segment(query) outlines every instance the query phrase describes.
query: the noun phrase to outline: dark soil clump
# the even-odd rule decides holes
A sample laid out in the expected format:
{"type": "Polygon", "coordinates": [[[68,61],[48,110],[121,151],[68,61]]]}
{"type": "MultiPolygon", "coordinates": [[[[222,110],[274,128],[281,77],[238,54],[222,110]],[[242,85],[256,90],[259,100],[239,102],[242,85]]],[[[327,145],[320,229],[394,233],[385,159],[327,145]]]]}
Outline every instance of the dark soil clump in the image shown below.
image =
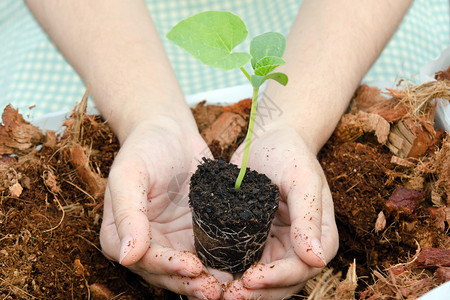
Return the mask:
{"type": "Polygon", "coordinates": [[[267,176],[248,169],[240,189],[235,189],[235,182],[240,169],[235,165],[227,163],[223,160],[216,161],[204,159],[204,163],[198,166],[196,173],[192,176],[189,196],[193,214],[194,233],[196,237],[195,244],[197,253],[204,263],[211,267],[235,273],[243,271],[260,258],[273,219],[278,206],[279,191],[277,186],[273,184],[267,176]]]}

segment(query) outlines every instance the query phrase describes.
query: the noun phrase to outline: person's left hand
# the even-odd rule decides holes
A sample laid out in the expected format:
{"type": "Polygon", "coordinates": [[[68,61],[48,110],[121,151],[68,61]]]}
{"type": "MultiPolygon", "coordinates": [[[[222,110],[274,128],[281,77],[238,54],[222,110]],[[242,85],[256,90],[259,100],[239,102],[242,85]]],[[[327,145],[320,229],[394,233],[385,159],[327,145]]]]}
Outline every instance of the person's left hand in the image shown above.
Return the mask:
{"type": "MultiPolygon", "coordinates": [[[[260,262],[250,267],[243,275],[241,279],[234,280],[227,288],[224,293],[224,299],[281,299],[297,292],[302,288],[307,280],[318,273],[336,254],[338,247],[338,235],[334,217],[334,211],[331,193],[322,169],[317,160],[315,154],[311,152],[301,136],[291,128],[277,125],[271,127],[254,137],[250,149],[248,168],[267,175],[280,189],[280,199],[279,208],[272,225],[260,262]]],[[[241,164],[244,144],[236,152],[232,159],[232,163],[241,164]]]]}

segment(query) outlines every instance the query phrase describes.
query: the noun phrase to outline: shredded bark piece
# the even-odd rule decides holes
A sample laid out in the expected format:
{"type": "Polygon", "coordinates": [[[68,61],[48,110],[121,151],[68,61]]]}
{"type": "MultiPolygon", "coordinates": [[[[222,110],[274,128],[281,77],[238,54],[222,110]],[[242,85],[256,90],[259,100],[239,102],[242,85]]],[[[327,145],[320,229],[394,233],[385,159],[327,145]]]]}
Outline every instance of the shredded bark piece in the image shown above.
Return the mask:
{"type": "Polygon", "coordinates": [[[388,98],[382,94],[379,88],[369,86],[364,84],[359,87],[355,93],[353,100],[354,110],[359,110],[366,111],[371,108],[381,103],[385,103],[388,98]]]}
{"type": "Polygon", "coordinates": [[[45,141],[45,136],[37,127],[24,120],[17,110],[13,109],[11,105],[5,107],[2,115],[3,125],[0,124],[0,155],[11,154],[21,154],[28,153],[36,148],[35,147],[45,141]]]}
{"type": "Polygon", "coordinates": [[[249,98],[248,99],[244,99],[234,104],[226,106],[223,107],[223,112],[230,112],[238,114],[247,119],[250,113],[252,100],[253,99],[249,98]]]}
{"type": "Polygon", "coordinates": [[[411,215],[416,208],[420,200],[424,197],[424,193],[422,192],[401,187],[397,187],[385,205],[387,209],[390,213],[395,213],[407,215],[411,215]]]}
{"type": "Polygon", "coordinates": [[[9,189],[11,196],[15,197],[19,197],[22,193],[23,189],[21,185],[18,183],[16,183],[9,187],[9,189]]]}
{"type": "Polygon", "coordinates": [[[376,114],[367,113],[362,111],[360,111],[355,114],[347,114],[342,117],[340,122],[336,130],[335,135],[339,141],[351,141],[355,140],[364,133],[373,132],[377,138],[378,142],[381,144],[385,144],[387,141],[390,129],[390,126],[388,122],[380,116],[376,114]]]}
{"type": "Polygon", "coordinates": [[[75,259],[73,265],[74,265],[74,269],[75,273],[79,276],[84,276],[85,274],[85,268],[81,262],[80,259],[75,259]]]}
{"type": "Polygon", "coordinates": [[[53,194],[58,194],[61,190],[60,186],[56,177],[54,173],[51,169],[48,169],[43,175],[44,182],[47,187],[53,194]]]}
{"type": "Polygon", "coordinates": [[[206,100],[204,100],[197,104],[195,108],[191,109],[194,117],[196,121],[199,132],[201,132],[210,126],[222,113],[222,108],[221,106],[213,105],[204,105],[206,104],[206,100]]]}
{"type": "Polygon", "coordinates": [[[444,283],[448,281],[450,281],[450,267],[439,267],[434,274],[434,275],[439,283],[444,283]]]}
{"type": "Polygon", "coordinates": [[[409,189],[416,190],[423,190],[424,188],[424,184],[425,178],[420,176],[416,176],[411,178],[405,183],[404,187],[409,189]]]}
{"type": "Polygon", "coordinates": [[[334,294],[335,299],[355,299],[355,293],[357,286],[357,282],[356,265],[356,261],[354,261],[349,267],[345,280],[344,280],[338,285],[334,294]]]}
{"type": "Polygon", "coordinates": [[[393,155],[391,159],[391,163],[401,166],[411,168],[412,166],[413,168],[415,164],[407,159],[403,158],[393,155]]]}
{"type": "Polygon", "coordinates": [[[432,248],[424,248],[421,252],[417,258],[416,262],[417,266],[426,268],[441,267],[450,267],[450,249],[432,248]]]}
{"type": "Polygon", "coordinates": [[[450,84],[450,66],[447,70],[443,71],[437,72],[435,76],[436,80],[445,81],[449,81],[450,84]]]}
{"type": "Polygon", "coordinates": [[[378,215],[375,225],[375,232],[378,232],[384,230],[386,226],[386,218],[383,212],[384,211],[380,211],[380,213],[378,215]]]}
{"type": "Polygon", "coordinates": [[[69,151],[78,176],[86,184],[88,191],[94,198],[98,200],[102,199],[105,191],[107,180],[106,178],[102,178],[100,175],[93,171],[89,165],[89,159],[84,150],[80,145],[75,145],[70,147],[69,151]]]}
{"type": "Polygon", "coordinates": [[[213,124],[202,132],[202,136],[207,144],[210,145],[214,140],[218,141],[221,147],[224,147],[236,141],[239,135],[245,130],[246,122],[241,116],[235,113],[228,112],[224,112],[217,119],[213,124]]]}
{"type": "Polygon", "coordinates": [[[433,207],[430,207],[429,209],[431,222],[433,226],[443,231],[445,230],[446,212],[444,207],[437,208],[433,207]]]}
{"type": "Polygon", "coordinates": [[[450,139],[447,137],[443,143],[442,148],[436,154],[436,158],[435,162],[434,167],[437,170],[438,178],[435,184],[438,187],[447,195],[447,205],[450,205],[450,139]]]}
{"type": "Polygon", "coordinates": [[[433,140],[433,136],[424,129],[421,124],[411,119],[405,119],[397,123],[392,129],[389,135],[389,141],[387,145],[393,154],[400,156],[402,158],[406,157],[410,157],[417,158],[425,154],[431,145],[433,140]]]}
{"type": "Polygon", "coordinates": [[[104,285],[99,283],[94,283],[89,286],[91,294],[92,294],[93,298],[94,299],[98,300],[102,300],[115,299],[116,297],[117,296],[104,285]]]}

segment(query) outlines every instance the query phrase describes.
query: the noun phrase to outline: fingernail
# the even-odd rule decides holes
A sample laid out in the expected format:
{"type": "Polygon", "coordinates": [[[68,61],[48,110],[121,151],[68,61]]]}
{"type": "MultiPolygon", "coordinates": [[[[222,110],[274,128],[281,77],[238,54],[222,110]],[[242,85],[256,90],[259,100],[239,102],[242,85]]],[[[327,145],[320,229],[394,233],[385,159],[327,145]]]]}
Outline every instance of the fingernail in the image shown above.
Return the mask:
{"type": "Polygon", "coordinates": [[[179,270],[178,273],[179,275],[189,277],[194,277],[198,275],[188,271],[189,270],[181,269],[183,270],[179,270]]]}
{"type": "Polygon", "coordinates": [[[133,239],[131,236],[127,236],[122,239],[121,244],[120,250],[119,263],[121,264],[124,258],[125,258],[132,248],[134,246],[133,239]]]}
{"type": "Polygon", "coordinates": [[[195,292],[193,293],[194,297],[201,299],[208,300],[208,298],[204,295],[202,291],[198,290],[197,291],[193,291],[195,292]]]}
{"type": "Polygon", "coordinates": [[[327,265],[323,251],[323,249],[321,243],[318,239],[314,239],[311,241],[311,245],[313,253],[323,262],[323,263],[325,267],[327,265]]]}
{"type": "Polygon", "coordinates": [[[252,289],[259,289],[264,288],[265,285],[261,283],[257,283],[253,284],[244,284],[245,288],[252,289]]]}

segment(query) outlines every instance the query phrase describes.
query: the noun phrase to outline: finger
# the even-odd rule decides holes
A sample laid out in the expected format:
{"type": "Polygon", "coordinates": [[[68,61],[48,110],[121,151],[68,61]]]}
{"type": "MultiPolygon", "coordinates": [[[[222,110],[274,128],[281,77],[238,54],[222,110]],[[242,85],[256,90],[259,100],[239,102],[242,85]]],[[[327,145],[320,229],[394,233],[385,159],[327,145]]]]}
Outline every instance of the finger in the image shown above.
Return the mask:
{"type": "Polygon", "coordinates": [[[321,242],[322,212],[322,180],[313,167],[304,166],[293,164],[289,177],[283,182],[292,182],[287,197],[291,221],[291,241],[295,252],[302,260],[311,266],[316,267],[322,267],[326,265],[326,262],[323,249],[321,242]]]}
{"type": "Polygon", "coordinates": [[[260,300],[285,299],[293,295],[302,289],[305,283],[297,284],[298,285],[282,288],[272,288],[251,290],[244,287],[241,280],[235,280],[228,285],[224,292],[223,299],[228,300],[244,300],[251,299],[260,300]]]}
{"type": "Polygon", "coordinates": [[[320,269],[311,267],[303,262],[292,252],[288,257],[266,264],[257,264],[252,266],[243,274],[242,279],[243,284],[246,288],[254,290],[254,289],[271,288],[284,288],[295,285],[306,281],[313,276],[319,273],[320,269]]]}
{"type": "Polygon", "coordinates": [[[111,260],[118,261],[119,259],[120,240],[117,234],[117,230],[114,221],[114,217],[112,211],[112,206],[110,197],[108,189],[106,189],[105,192],[103,211],[103,217],[101,226],[100,231],[100,243],[103,253],[107,258],[111,260]]]}
{"type": "Polygon", "coordinates": [[[189,277],[194,277],[200,275],[203,271],[203,265],[199,258],[192,253],[187,251],[180,251],[169,248],[167,248],[157,245],[151,244],[150,248],[143,258],[139,263],[139,266],[149,273],[160,275],[177,275],[189,277]]]}
{"type": "Polygon", "coordinates": [[[233,280],[233,274],[215,269],[211,268],[208,267],[207,269],[208,273],[212,275],[221,283],[226,283],[233,280]]]}
{"type": "Polygon", "coordinates": [[[170,290],[175,293],[188,296],[194,297],[198,299],[220,299],[222,291],[222,287],[215,277],[206,273],[196,277],[187,277],[175,275],[165,275],[143,274],[139,274],[147,281],[156,286],[170,290]]]}
{"type": "Polygon", "coordinates": [[[324,248],[325,258],[327,262],[331,261],[337,253],[339,246],[339,238],[334,212],[334,206],[332,196],[327,182],[326,181],[322,193],[323,197],[322,206],[323,204],[322,215],[322,238],[321,240],[324,248]]]}
{"type": "Polygon", "coordinates": [[[112,169],[109,176],[107,190],[108,195],[111,199],[112,209],[119,239],[120,239],[120,245],[119,262],[126,267],[139,261],[148,249],[150,244],[150,225],[146,215],[148,184],[148,180],[146,172],[141,169],[142,164],[128,161],[124,162],[116,158],[115,164],[112,169]]]}
{"type": "MultiPolygon", "coordinates": [[[[124,242],[124,238],[121,243],[117,230],[118,228],[115,221],[112,209],[112,204],[110,198],[110,192],[108,187],[105,192],[105,196],[104,209],[103,219],[100,231],[100,241],[103,252],[108,258],[119,262],[121,261],[121,255],[124,250],[122,245],[124,242]]],[[[148,249],[148,245],[144,250],[140,257],[136,257],[135,261],[132,263],[136,263],[148,249]]],[[[148,229],[145,231],[149,237],[151,231],[148,229]]],[[[134,244],[130,243],[130,247],[134,247],[134,244]]]]}

